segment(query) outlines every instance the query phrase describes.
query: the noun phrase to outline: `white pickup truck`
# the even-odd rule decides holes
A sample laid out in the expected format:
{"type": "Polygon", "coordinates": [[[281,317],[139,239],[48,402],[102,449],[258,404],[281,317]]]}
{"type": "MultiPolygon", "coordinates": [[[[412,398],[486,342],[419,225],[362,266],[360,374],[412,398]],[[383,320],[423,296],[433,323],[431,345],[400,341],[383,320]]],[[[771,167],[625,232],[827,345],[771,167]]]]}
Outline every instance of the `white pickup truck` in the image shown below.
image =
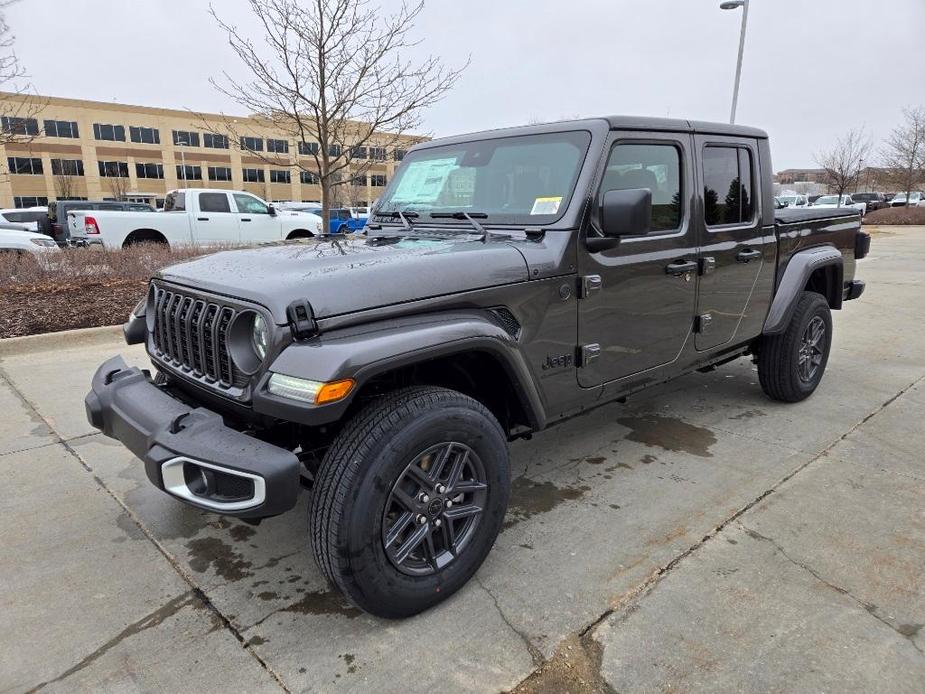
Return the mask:
{"type": "Polygon", "coordinates": [[[318,215],[277,209],[258,197],[245,192],[214,189],[181,189],[167,193],[163,211],[155,213],[107,210],[83,210],[68,212],[68,225],[72,240],[78,244],[99,244],[107,248],[119,248],[143,242],[173,245],[192,245],[241,244],[310,237],[321,233],[322,221],[318,215]]]}

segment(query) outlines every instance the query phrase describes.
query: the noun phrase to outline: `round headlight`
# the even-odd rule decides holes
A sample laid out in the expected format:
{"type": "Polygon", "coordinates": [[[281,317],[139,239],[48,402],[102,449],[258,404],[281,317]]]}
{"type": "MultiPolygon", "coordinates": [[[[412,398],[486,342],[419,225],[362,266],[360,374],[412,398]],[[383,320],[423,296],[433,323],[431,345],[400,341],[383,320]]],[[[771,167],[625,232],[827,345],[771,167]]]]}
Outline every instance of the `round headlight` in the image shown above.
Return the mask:
{"type": "Polygon", "coordinates": [[[269,340],[269,330],[263,317],[260,313],[255,313],[252,325],[252,344],[255,352],[261,361],[266,357],[269,340]]]}

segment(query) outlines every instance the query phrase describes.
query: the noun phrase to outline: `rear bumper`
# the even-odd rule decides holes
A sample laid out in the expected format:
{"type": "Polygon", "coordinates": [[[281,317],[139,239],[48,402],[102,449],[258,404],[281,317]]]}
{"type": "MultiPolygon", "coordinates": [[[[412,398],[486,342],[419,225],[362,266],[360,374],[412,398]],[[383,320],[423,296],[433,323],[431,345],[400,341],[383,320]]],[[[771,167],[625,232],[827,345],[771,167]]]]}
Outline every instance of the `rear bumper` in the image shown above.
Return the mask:
{"type": "Polygon", "coordinates": [[[295,506],[299,491],[300,462],[292,452],[262,441],[226,426],[219,414],[200,407],[191,407],[175,399],[151,382],[147,374],[136,367],[128,367],[121,357],[114,357],[103,364],[94,375],[91,390],[84,400],[89,422],[109,437],[117,439],[143,461],[148,478],[155,486],[188,504],[202,509],[238,517],[257,518],[279,515],[295,506]]]}

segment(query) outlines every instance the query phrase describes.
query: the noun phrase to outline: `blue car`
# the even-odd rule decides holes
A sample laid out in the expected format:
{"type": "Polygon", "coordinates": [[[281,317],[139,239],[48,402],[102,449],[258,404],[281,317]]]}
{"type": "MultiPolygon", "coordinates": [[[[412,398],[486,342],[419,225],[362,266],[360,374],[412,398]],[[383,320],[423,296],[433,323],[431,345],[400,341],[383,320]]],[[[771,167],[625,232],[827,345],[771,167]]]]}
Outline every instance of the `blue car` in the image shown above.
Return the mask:
{"type": "MultiPolygon", "coordinates": [[[[330,209],[329,234],[339,234],[351,232],[361,233],[367,222],[367,217],[356,216],[347,208],[330,209]]],[[[281,209],[312,213],[321,216],[322,214],[322,209],[319,205],[313,204],[285,204],[285,206],[281,205],[281,209]]]]}

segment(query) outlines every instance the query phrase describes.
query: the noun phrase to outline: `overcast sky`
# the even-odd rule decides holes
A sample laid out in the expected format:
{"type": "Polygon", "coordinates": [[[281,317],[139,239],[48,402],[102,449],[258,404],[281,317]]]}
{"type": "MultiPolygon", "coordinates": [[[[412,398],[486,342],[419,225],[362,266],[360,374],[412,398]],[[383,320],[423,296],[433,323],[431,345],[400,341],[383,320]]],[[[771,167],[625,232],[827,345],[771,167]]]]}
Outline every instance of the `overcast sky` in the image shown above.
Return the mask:
{"type": "MultiPolygon", "coordinates": [[[[424,41],[419,50],[440,55],[449,65],[461,65],[471,53],[472,63],[454,91],[425,115],[427,131],[438,136],[542,120],[621,113],[727,121],[742,10],[722,11],[715,0],[429,0],[416,30],[424,41]]],[[[815,165],[813,156],[849,128],[864,126],[877,142],[899,121],[903,105],[925,105],[925,0],[751,0],[747,39],[737,122],[765,128],[771,135],[774,169],[815,165]]],[[[224,70],[240,71],[204,0],[22,0],[7,10],[18,53],[41,94],[156,106],[237,113],[237,109],[207,81],[224,70]]],[[[244,0],[216,0],[222,14],[244,28],[249,13],[244,0]]]]}

